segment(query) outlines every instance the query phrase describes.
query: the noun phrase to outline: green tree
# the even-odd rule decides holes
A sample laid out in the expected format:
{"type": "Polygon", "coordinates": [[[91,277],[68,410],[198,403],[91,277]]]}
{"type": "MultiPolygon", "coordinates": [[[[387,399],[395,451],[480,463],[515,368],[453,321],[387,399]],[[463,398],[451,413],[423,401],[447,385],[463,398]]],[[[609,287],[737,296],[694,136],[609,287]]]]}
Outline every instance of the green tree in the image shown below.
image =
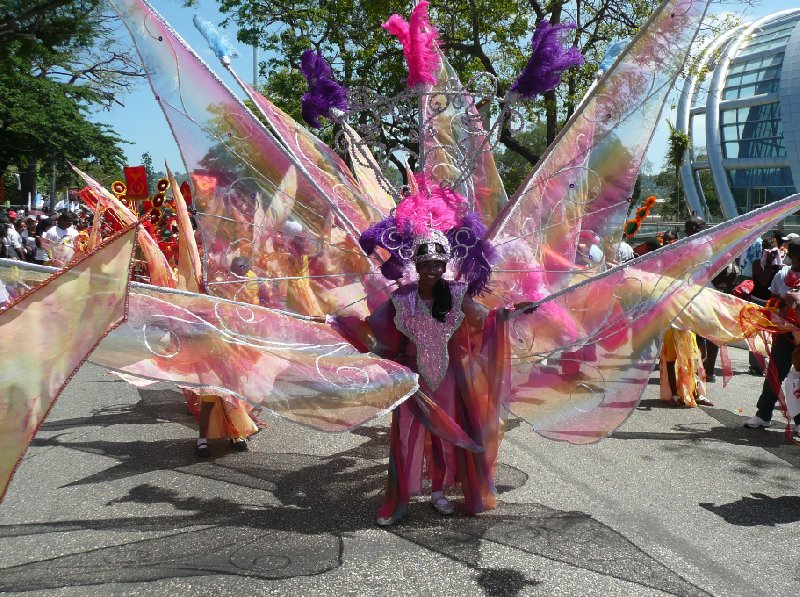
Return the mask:
{"type": "Polygon", "coordinates": [[[41,169],[49,176],[54,164],[57,170],[57,183],[68,183],[71,175],[66,167],[67,160],[97,172],[118,173],[122,160],[121,141],[107,125],[94,122],[89,118],[93,111],[119,101],[118,96],[126,91],[134,78],[142,74],[132,54],[117,43],[119,23],[103,12],[102,0],[78,0],[67,2],[52,0],[8,0],[4,5],[5,16],[0,21],[0,114],[0,177],[12,166],[20,173],[22,181],[21,197],[36,193],[36,179],[41,169]]]}
{"type": "Polygon", "coordinates": [[[666,157],[666,161],[674,174],[675,182],[674,186],[678,202],[679,216],[682,216],[684,212],[684,207],[681,200],[680,168],[691,145],[690,137],[685,133],[677,129],[672,123],[668,121],[669,130],[668,147],[666,157]]]}
{"type": "MultiPolygon", "coordinates": [[[[568,72],[562,86],[535,102],[529,102],[521,107],[526,121],[544,124],[546,143],[552,142],[561,126],[573,112],[588,86],[610,40],[633,34],[654,8],[650,0],[552,0],[545,3],[538,0],[440,0],[430,7],[432,19],[439,30],[445,53],[464,82],[481,70],[497,77],[499,96],[503,96],[528,59],[530,36],[537,23],[545,19],[553,23],[569,20],[578,26],[571,39],[587,57],[587,65],[568,72]]],[[[319,49],[333,65],[342,84],[351,89],[365,86],[384,95],[393,95],[403,91],[407,74],[402,54],[395,40],[378,26],[394,13],[408,14],[414,3],[400,0],[325,0],[281,2],[264,2],[260,0],[221,0],[221,10],[238,28],[238,40],[266,49],[266,59],[261,65],[262,75],[267,74],[265,93],[294,117],[299,117],[299,97],[306,84],[299,73],[300,55],[307,48],[319,49]]],[[[519,155],[531,166],[537,162],[542,150],[527,145],[524,138],[505,127],[499,137],[506,149],[519,155]]],[[[409,141],[409,132],[400,125],[392,131],[391,146],[414,148],[409,141]]]]}
{"type": "Polygon", "coordinates": [[[650,178],[657,191],[657,196],[664,199],[659,208],[659,215],[668,220],[679,220],[681,208],[678,200],[677,183],[673,170],[666,169],[650,178]]]}
{"type": "MultiPolygon", "coordinates": [[[[519,188],[524,179],[531,172],[531,164],[520,154],[509,149],[505,149],[497,153],[496,158],[497,167],[506,189],[511,192],[519,188]]],[[[546,128],[544,123],[540,123],[530,129],[522,132],[517,135],[518,142],[522,143],[534,153],[541,155],[547,147],[546,134],[546,128]]]]}
{"type": "Polygon", "coordinates": [[[154,193],[155,195],[157,181],[159,177],[153,166],[152,157],[149,152],[144,152],[141,157],[142,165],[144,165],[148,182],[148,192],[151,197],[154,193]]]}
{"type": "Polygon", "coordinates": [[[709,213],[712,217],[723,217],[721,206],[713,179],[713,176],[710,170],[699,170],[698,175],[701,189],[707,205],[709,213]]]}

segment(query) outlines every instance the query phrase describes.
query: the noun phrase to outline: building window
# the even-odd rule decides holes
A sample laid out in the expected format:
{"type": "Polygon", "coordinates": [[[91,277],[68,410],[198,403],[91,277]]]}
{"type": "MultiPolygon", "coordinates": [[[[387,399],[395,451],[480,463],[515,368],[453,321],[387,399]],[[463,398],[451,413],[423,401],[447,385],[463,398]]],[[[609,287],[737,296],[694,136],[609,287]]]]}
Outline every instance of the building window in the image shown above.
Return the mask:
{"type": "Polygon", "coordinates": [[[767,199],[767,188],[750,188],[748,191],[749,198],[748,203],[748,211],[762,207],[766,205],[767,199]]]}

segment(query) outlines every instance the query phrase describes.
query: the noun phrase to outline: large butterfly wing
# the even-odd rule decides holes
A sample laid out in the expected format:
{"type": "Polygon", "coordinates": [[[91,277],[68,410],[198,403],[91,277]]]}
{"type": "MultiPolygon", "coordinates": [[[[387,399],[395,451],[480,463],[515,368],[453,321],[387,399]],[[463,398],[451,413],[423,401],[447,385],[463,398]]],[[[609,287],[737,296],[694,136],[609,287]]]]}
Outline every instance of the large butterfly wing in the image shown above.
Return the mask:
{"type": "Polygon", "coordinates": [[[671,89],[685,62],[707,6],[707,0],[666,0],[656,10],[627,48],[593,88],[557,138],[496,220],[490,232],[490,239],[513,260],[508,265],[502,257],[494,280],[501,293],[515,292],[520,297],[519,275],[513,262],[515,255],[523,254],[532,266],[528,268],[551,291],[557,291],[585,276],[593,261],[587,253],[594,244],[601,252],[610,250],[621,235],[637,175],[671,89]],[[501,249],[510,244],[509,252],[501,249]]]}
{"type": "Polygon", "coordinates": [[[114,327],[123,322],[126,311],[130,266],[135,239],[135,225],[123,230],[99,245],[95,250],[61,270],[24,277],[16,261],[0,260],[0,290],[4,291],[0,304],[0,321],[4,345],[16,348],[3,351],[3,373],[0,377],[0,501],[4,494],[16,466],[62,390],[100,340],[114,327]]]}
{"type": "MultiPolygon", "coordinates": [[[[800,208],[800,195],[795,195],[648,254],[626,265],[619,266],[545,299],[542,305],[555,304],[558,309],[572,316],[572,340],[566,343],[562,337],[554,339],[548,326],[538,326],[539,311],[514,317],[510,325],[512,376],[511,411],[532,423],[536,431],[547,437],[577,443],[593,442],[609,434],[626,419],[638,403],[659,353],[664,330],[678,317],[685,326],[684,310],[716,273],[777,222],[800,208]]],[[[734,328],[727,337],[738,336],[735,321],[727,321],[734,328]]]]}
{"type": "Polygon", "coordinates": [[[330,180],[309,172],[308,163],[272,134],[144,0],[116,0],[112,3],[130,32],[155,95],[177,141],[185,165],[193,183],[193,198],[202,241],[205,287],[210,294],[288,310],[293,280],[303,280],[304,291],[314,295],[322,312],[335,311],[343,305],[364,301],[366,278],[381,276],[357,244],[358,234],[380,216],[379,211],[353,200],[341,184],[331,190],[330,180]],[[256,213],[267,214],[256,223],[256,213]],[[286,181],[296,176],[296,186],[286,181]],[[254,242],[264,244],[257,251],[254,242]]]}

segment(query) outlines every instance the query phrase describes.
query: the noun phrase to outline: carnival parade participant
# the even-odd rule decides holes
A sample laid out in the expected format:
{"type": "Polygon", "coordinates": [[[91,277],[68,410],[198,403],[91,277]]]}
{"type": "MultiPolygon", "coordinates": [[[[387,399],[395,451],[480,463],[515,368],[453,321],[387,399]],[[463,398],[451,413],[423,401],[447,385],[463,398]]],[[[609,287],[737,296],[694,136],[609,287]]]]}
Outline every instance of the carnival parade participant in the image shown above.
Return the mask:
{"type": "MultiPolygon", "coordinates": [[[[798,277],[800,273],[800,241],[794,240],[788,243],[787,255],[792,264],[784,266],[774,277],[770,286],[770,290],[774,299],[779,302],[781,309],[786,309],[787,298],[792,294],[796,300],[796,296],[800,291],[800,281],[798,277]]],[[[792,365],[792,354],[795,349],[795,342],[792,333],[778,333],[773,335],[773,339],[769,362],[769,370],[773,370],[780,384],[784,381],[792,365]]],[[[768,371],[763,383],[762,390],[757,403],[757,414],[745,422],[745,427],[754,428],[770,427],[773,413],[778,400],[778,396],[775,390],[772,372],[768,371]]],[[[800,414],[794,418],[795,425],[800,424],[800,414]]]]}
{"type": "MultiPolygon", "coordinates": [[[[707,344],[717,351],[718,347],[702,338],[697,337],[694,332],[670,327],[664,337],[660,368],[660,400],[676,407],[714,406],[712,402],[706,398],[707,392],[707,376],[704,358],[708,351],[707,344]]],[[[686,236],[691,236],[707,228],[706,221],[698,216],[692,216],[685,223],[686,236]]],[[[661,239],[664,244],[671,244],[677,240],[677,235],[671,231],[666,231],[661,239]]]]}
{"type": "Polygon", "coordinates": [[[378,512],[376,523],[382,526],[392,525],[404,517],[410,496],[422,492],[423,467],[432,484],[431,505],[442,515],[452,514],[453,506],[444,496],[444,490],[456,483],[461,484],[467,510],[471,515],[494,507],[493,454],[498,438],[497,409],[489,406],[499,401],[481,363],[482,351],[489,344],[493,326],[502,325],[495,317],[487,320],[489,310],[476,304],[471,297],[483,291],[488,281],[492,248],[481,241],[486,231],[479,219],[458,218],[467,200],[455,192],[430,183],[424,174],[414,179],[416,191],[403,199],[392,216],[372,226],[361,235],[360,244],[367,253],[375,253],[377,246],[391,251],[391,258],[380,268],[385,278],[401,280],[412,262],[419,276],[418,281],[404,284],[368,317],[368,321],[377,342],[374,352],[410,368],[420,375],[420,393],[394,410],[392,417],[389,469],[383,502],[378,512]],[[463,258],[454,267],[457,273],[470,272],[464,282],[446,281],[443,277],[451,260],[451,237],[460,230],[468,234],[477,250],[467,264],[463,258]],[[393,235],[402,237],[403,250],[385,241],[393,235]],[[434,418],[446,421],[445,426],[433,424],[434,418]]]}
{"type": "Polygon", "coordinates": [[[71,259],[74,253],[74,244],[75,240],[78,235],[78,231],[73,227],[74,217],[72,213],[68,211],[63,211],[58,217],[56,221],[56,225],[47,230],[42,236],[48,255],[51,265],[62,266],[67,264],[71,259]]]}

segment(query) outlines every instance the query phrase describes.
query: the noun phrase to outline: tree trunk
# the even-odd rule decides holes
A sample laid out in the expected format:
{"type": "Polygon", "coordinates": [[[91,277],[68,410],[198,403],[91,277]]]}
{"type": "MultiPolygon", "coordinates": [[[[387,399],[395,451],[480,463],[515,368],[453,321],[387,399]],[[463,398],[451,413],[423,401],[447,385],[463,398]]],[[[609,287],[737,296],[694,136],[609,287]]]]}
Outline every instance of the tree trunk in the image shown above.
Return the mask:
{"type": "Polygon", "coordinates": [[[545,101],[546,115],[546,138],[548,146],[553,143],[558,131],[558,125],[557,104],[555,90],[547,91],[543,96],[545,101]]]}
{"type": "Polygon", "coordinates": [[[37,193],[37,162],[33,159],[24,169],[20,167],[19,176],[20,174],[21,194],[21,200],[23,205],[27,205],[29,193],[31,198],[31,202],[32,206],[37,193]]]}

